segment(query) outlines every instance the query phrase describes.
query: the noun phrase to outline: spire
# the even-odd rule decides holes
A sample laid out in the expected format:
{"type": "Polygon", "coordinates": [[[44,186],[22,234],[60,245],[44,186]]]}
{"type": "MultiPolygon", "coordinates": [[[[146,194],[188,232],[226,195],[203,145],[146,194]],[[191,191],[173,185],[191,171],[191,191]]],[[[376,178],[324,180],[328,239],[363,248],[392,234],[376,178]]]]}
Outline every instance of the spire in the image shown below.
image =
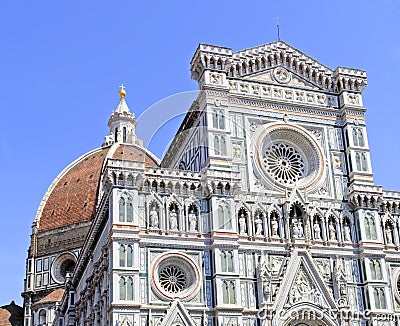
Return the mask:
{"type": "Polygon", "coordinates": [[[129,107],[128,106],[125,100],[126,95],[125,86],[122,84],[119,86],[120,90],[119,92],[120,100],[117,107],[116,112],[121,113],[130,113],[129,107]]]}
{"type": "Polygon", "coordinates": [[[104,140],[103,146],[107,146],[113,143],[119,142],[128,144],[132,144],[136,143],[136,139],[135,130],[136,122],[134,114],[130,112],[130,110],[125,100],[126,94],[125,86],[122,84],[118,87],[120,88],[119,93],[120,100],[115,111],[113,111],[108,122],[108,125],[110,129],[110,135],[105,137],[105,142],[104,140]]]}

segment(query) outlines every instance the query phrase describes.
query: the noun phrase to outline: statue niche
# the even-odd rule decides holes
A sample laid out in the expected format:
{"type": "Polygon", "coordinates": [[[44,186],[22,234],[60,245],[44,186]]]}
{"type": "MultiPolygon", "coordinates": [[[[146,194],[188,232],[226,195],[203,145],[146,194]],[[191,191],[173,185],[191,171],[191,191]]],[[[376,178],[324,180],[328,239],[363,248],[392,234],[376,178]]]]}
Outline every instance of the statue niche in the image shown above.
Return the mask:
{"type": "Polygon", "coordinates": [[[289,215],[290,221],[289,219],[292,238],[297,239],[303,239],[305,236],[304,227],[304,223],[303,210],[297,205],[295,204],[291,207],[289,215]]]}

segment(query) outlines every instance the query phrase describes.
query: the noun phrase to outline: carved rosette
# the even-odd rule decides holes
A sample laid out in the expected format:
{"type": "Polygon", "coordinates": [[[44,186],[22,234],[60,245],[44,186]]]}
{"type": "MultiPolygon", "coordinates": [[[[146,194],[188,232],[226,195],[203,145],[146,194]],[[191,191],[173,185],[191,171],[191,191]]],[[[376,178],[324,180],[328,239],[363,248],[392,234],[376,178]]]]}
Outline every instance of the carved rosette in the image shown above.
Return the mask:
{"type": "Polygon", "coordinates": [[[254,158],[257,171],[264,184],[268,184],[269,188],[284,190],[295,186],[312,191],[319,188],[324,181],[325,171],[325,160],[323,152],[317,140],[307,131],[303,128],[285,123],[275,123],[268,125],[259,127],[255,133],[255,139],[254,158]]]}

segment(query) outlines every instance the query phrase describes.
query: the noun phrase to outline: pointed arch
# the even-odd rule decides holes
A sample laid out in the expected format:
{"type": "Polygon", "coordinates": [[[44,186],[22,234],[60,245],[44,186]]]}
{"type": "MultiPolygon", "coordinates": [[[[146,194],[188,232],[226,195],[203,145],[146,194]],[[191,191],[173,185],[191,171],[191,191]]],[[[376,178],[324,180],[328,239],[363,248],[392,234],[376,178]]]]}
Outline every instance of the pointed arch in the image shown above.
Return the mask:
{"type": "Polygon", "coordinates": [[[366,171],[368,170],[367,166],[367,162],[366,155],[365,153],[361,153],[361,169],[362,171],[366,171]]]}
{"type": "Polygon", "coordinates": [[[221,155],[226,155],[227,148],[226,145],[226,141],[224,136],[221,136],[220,143],[220,151],[221,155]]]}
{"type": "Polygon", "coordinates": [[[209,63],[209,67],[210,69],[214,69],[215,67],[215,61],[213,57],[212,56],[209,63]]]}
{"type": "Polygon", "coordinates": [[[221,155],[220,146],[220,141],[218,136],[214,136],[214,154],[217,155],[221,155]]]}
{"type": "Polygon", "coordinates": [[[119,299],[122,300],[126,300],[126,292],[125,290],[126,282],[124,277],[121,277],[119,281],[119,295],[120,293],[119,299]]]}
{"type": "Polygon", "coordinates": [[[128,277],[127,279],[126,286],[126,300],[133,300],[133,281],[132,277],[128,277]]]}
{"type": "Polygon", "coordinates": [[[119,247],[118,251],[119,253],[119,266],[121,267],[125,267],[125,255],[126,249],[125,251],[125,246],[121,244],[119,247]]]}
{"type": "Polygon", "coordinates": [[[120,197],[119,202],[119,222],[125,222],[125,199],[122,197],[120,197]]]}
{"type": "Polygon", "coordinates": [[[217,69],[222,70],[223,68],[223,64],[221,59],[220,57],[217,61],[217,69]]]}
{"type": "Polygon", "coordinates": [[[129,198],[127,198],[126,201],[126,222],[132,222],[133,220],[133,207],[132,200],[129,198]]]}
{"type": "Polygon", "coordinates": [[[261,69],[265,69],[266,67],[266,61],[264,57],[262,57],[261,60],[261,64],[260,65],[261,69]]]}
{"type": "Polygon", "coordinates": [[[126,266],[128,267],[132,267],[133,265],[133,249],[132,245],[128,245],[127,247],[126,254],[126,266]]]}

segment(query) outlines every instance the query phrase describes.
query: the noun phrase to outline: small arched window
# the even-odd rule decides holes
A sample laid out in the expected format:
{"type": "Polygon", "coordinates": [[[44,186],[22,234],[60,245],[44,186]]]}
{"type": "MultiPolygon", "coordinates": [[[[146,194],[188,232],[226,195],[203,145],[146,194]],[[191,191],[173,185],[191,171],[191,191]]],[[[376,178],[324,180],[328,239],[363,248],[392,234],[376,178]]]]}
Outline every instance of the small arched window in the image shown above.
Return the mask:
{"type": "Polygon", "coordinates": [[[209,67],[212,69],[216,68],[215,67],[215,62],[213,58],[210,59],[210,63],[209,67]]]}
{"type": "Polygon", "coordinates": [[[221,262],[221,270],[222,272],[226,272],[227,270],[227,266],[226,253],[227,252],[223,251],[222,250],[220,258],[221,262]]]}
{"type": "Polygon", "coordinates": [[[147,179],[144,183],[144,191],[148,192],[150,189],[150,185],[148,180],[147,179]]]}
{"type": "Polygon", "coordinates": [[[220,59],[218,59],[217,64],[217,69],[222,70],[222,60],[220,59]]]}
{"type": "Polygon", "coordinates": [[[361,162],[360,153],[356,153],[356,163],[357,171],[361,171],[362,170],[361,167],[361,162]]]}
{"type": "Polygon", "coordinates": [[[131,245],[130,244],[127,248],[127,254],[126,258],[127,263],[127,267],[132,267],[133,265],[133,249],[131,245]]]}
{"type": "Polygon", "coordinates": [[[161,193],[165,193],[165,183],[162,181],[161,180],[159,192],[161,193]]]}
{"type": "Polygon", "coordinates": [[[217,110],[213,110],[212,114],[213,128],[216,128],[217,130],[218,126],[218,112],[217,110]]]}
{"type": "Polygon", "coordinates": [[[126,299],[129,300],[133,300],[133,281],[132,277],[128,277],[126,287],[126,299]]]}
{"type": "Polygon", "coordinates": [[[232,251],[228,251],[226,254],[227,266],[227,271],[229,272],[233,272],[233,253],[232,251]]]}
{"type": "Polygon", "coordinates": [[[118,185],[120,186],[124,186],[124,178],[122,173],[121,173],[118,178],[118,185]]]}
{"type": "Polygon", "coordinates": [[[367,167],[367,162],[366,155],[365,153],[361,153],[361,167],[362,171],[366,171],[368,170],[367,167]]]}
{"type": "Polygon", "coordinates": [[[157,192],[157,182],[154,180],[152,183],[152,190],[153,192],[157,192]]]}
{"type": "Polygon", "coordinates": [[[230,195],[230,187],[229,183],[227,184],[226,184],[224,193],[226,194],[224,195],[230,195]]]}
{"type": "Polygon", "coordinates": [[[171,194],[172,194],[173,190],[173,185],[170,181],[168,184],[168,193],[171,194]]]}
{"type": "Polygon", "coordinates": [[[182,194],[184,195],[188,195],[188,185],[185,183],[182,188],[182,194]]]}
{"type": "Polygon", "coordinates": [[[133,220],[133,207],[132,202],[130,198],[128,198],[126,202],[126,221],[128,222],[132,222],[133,220]]]}
{"type": "Polygon", "coordinates": [[[226,144],[225,137],[222,136],[220,142],[221,155],[226,155],[226,144]]]}
{"type": "Polygon", "coordinates": [[[215,136],[214,137],[214,154],[217,155],[221,155],[220,146],[220,144],[219,137],[215,136]]]}
{"type": "Polygon", "coordinates": [[[126,143],[127,137],[127,131],[126,127],[123,127],[123,142],[126,143]]]}
{"type": "Polygon", "coordinates": [[[233,281],[229,282],[229,302],[227,303],[234,304],[235,304],[235,286],[233,281]]]}
{"type": "Polygon", "coordinates": [[[47,321],[46,318],[46,311],[45,309],[41,309],[39,312],[39,324],[41,325],[45,325],[47,321]]]}
{"type": "Polygon", "coordinates": [[[372,217],[370,217],[370,224],[371,234],[371,238],[372,240],[376,240],[377,238],[376,228],[375,219],[372,217]]]}
{"type": "Polygon", "coordinates": [[[362,129],[358,129],[358,145],[362,147],[364,146],[363,132],[362,129]]]}
{"type": "Polygon", "coordinates": [[[380,303],[380,307],[381,309],[385,309],[386,307],[386,303],[385,292],[383,288],[381,288],[379,292],[380,303]]]}
{"type": "Polygon", "coordinates": [[[119,281],[119,287],[120,297],[119,295],[120,300],[126,300],[126,285],[125,278],[123,277],[121,277],[119,281]]]}
{"type": "Polygon", "coordinates": [[[119,220],[120,222],[124,222],[125,220],[125,199],[121,197],[119,201],[119,220]]]}
{"type": "Polygon", "coordinates": [[[222,195],[223,187],[222,183],[221,182],[219,183],[218,184],[216,188],[216,194],[221,195],[222,195]]]}
{"type": "Polygon", "coordinates": [[[229,302],[229,286],[227,281],[223,281],[222,287],[223,297],[223,302],[224,304],[228,304],[229,302]]]}
{"type": "Polygon", "coordinates": [[[224,228],[224,215],[223,208],[222,206],[218,206],[217,213],[218,219],[218,223],[220,228],[224,228]]]}
{"type": "Polygon", "coordinates": [[[118,128],[115,128],[114,133],[114,141],[115,143],[118,142],[118,128]]]}
{"type": "Polygon", "coordinates": [[[125,247],[122,245],[120,245],[119,250],[119,266],[121,267],[125,267],[125,247]]]}
{"type": "Polygon", "coordinates": [[[358,138],[357,129],[355,128],[353,128],[352,132],[353,142],[354,146],[358,146],[358,138]]]}
{"type": "Polygon", "coordinates": [[[223,281],[222,287],[223,297],[223,303],[228,304],[235,304],[235,286],[233,281],[223,281]]]}
{"type": "Polygon", "coordinates": [[[366,239],[371,239],[371,230],[370,221],[368,217],[367,216],[364,220],[364,225],[366,237],[366,239]]]}
{"type": "Polygon", "coordinates": [[[225,229],[232,229],[232,222],[231,217],[230,210],[228,206],[227,205],[224,209],[224,221],[225,229]]]}
{"type": "Polygon", "coordinates": [[[218,125],[219,129],[225,129],[225,128],[224,121],[225,123],[223,111],[220,110],[219,113],[218,125]]]}
{"type": "Polygon", "coordinates": [[[382,278],[382,268],[381,264],[379,260],[374,261],[376,262],[375,265],[375,269],[376,279],[381,280],[382,278]]]}
{"type": "Polygon", "coordinates": [[[261,69],[265,69],[266,65],[265,58],[262,58],[261,61],[261,69]]]}

